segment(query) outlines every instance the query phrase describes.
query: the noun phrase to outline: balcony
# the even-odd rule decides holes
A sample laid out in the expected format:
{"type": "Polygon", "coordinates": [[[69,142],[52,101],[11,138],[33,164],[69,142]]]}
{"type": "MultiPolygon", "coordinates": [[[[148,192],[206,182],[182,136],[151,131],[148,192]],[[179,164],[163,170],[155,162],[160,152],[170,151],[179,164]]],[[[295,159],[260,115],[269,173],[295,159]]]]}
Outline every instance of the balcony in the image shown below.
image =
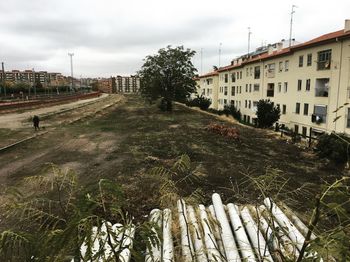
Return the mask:
{"type": "Polygon", "coordinates": [[[329,95],[329,90],[330,88],[329,83],[330,79],[328,78],[319,78],[321,79],[316,79],[315,88],[315,96],[318,97],[328,97],[329,95]]]}
{"type": "Polygon", "coordinates": [[[318,61],[317,64],[317,70],[329,70],[331,67],[331,61],[318,61]]]}

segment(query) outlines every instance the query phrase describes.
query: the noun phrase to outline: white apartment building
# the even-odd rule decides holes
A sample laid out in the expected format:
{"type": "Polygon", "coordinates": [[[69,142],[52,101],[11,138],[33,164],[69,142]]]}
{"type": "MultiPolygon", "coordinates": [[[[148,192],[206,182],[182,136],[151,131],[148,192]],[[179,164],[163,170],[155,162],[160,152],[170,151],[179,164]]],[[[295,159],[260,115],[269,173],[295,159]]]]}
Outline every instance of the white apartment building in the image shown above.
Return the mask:
{"type": "Polygon", "coordinates": [[[116,92],[119,93],[135,93],[139,92],[140,86],[140,78],[136,76],[117,76],[115,80],[116,82],[116,92]]]}
{"type": "Polygon", "coordinates": [[[259,48],[255,52],[245,55],[233,60],[230,65],[219,68],[219,70],[199,77],[199,93],[203,93],[212,100],[212,108],[221,109],[232,102],[241,111],[244,121],[254,123],[256,116],[256,104],[261,99],[269,99],[282,110],[279,122],[301,134],[308,135],[311,127],[314,133],[333,131],[350,134],[350,94],[350,20],[346,20],[344,29],[324,35],[303,43],[284,48],[283,42],[277,43],[264,48],[259,48]],[[208,87],[213,91],[208,96],[208,87]],[[206,81],[212,78],[211,85],[206,81]]]}

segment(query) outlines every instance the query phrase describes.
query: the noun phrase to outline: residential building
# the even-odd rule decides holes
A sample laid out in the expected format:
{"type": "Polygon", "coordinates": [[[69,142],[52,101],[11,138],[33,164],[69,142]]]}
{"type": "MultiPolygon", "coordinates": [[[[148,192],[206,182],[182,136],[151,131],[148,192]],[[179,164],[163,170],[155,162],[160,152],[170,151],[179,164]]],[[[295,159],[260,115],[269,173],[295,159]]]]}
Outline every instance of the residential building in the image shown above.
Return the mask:
{"type": "Polygon", "coordinates": [[[119,76],[119,74],[116,78],[116,92],[119,93],[138,93],[140,88],[140,78],[136,76],[119,76]]]}
{"type": "MultiPolygon", "coordinates": [[[[281,115],[279,123],[305,135],[309,135],[310,128],[316,133],[336,131],[337,132],[350,134],[350,106],[346,103],[350,103],[350,20],[346,20],[344,29],[326,34],[306,42],[285,47],[283,42],[278,43],[257,49],[256,51],[233,60],[230,65],[221,68],[211,76],[213,83],[219,83],[211,89],[219,91],[212,93],[210,98],[217,101],[217,109],[222,109],[225,104],[234,104],[241,112],[244,121],[252,123],[256,120],[256,109],[257,101],[261,99],[269,99],[281,108],[281,115]]],[[[204,89],[206,83],[201,80],[199,90],[204,89]]],[[[205,79],[206,75],[202,75],[200,79],[205,79]]]]}
{"type": "Polygon", "coordinates": [[[99,78],[97,82],[98,84],[98,90],[102,92],[111,94],[116,92],[116,79],[115,77],[112,77],[108,78],[99,78]]]}
{"type": "Polygon", "coordinates": [[[218,108],[218,77],[219,73],[216,71],[200,76],[197,80],[197,91],[198,95],[203,96],[211,100],[211,103],[210,108],[218,108]]]}

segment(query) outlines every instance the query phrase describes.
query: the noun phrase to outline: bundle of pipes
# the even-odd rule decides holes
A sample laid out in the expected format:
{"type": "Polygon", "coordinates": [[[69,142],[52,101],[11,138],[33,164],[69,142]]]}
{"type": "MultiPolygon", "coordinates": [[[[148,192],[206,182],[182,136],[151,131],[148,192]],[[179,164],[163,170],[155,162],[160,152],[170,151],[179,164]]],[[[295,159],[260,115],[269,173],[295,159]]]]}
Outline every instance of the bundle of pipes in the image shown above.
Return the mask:
{"type": "MultiPolygon", "coordinates": [[[[131,251],[133,242],[133,238],[135,233],[135,226],[131,224],[126,225],[118,224],[118,223],[113,225],[109,222],[105,222],[99,227],[94,226],[92,229],[92,233],[89,239],[85,239],[83,243],[80,248],[80,261],[115,261],[116,257],[119,261],[126,262],[130,261],[131,257],[131,251]]],[[[71,262],[77,261],[72,259],[71,262]]]]}
{"type": "MultiPolygon", "coordinates": [[[[266,198],[260,207],[244,206],[239,207],[231,203],[224,206],[219,195],[215,193],[212,197],[213,204],[207,208],[201,204],[196,208],[186,204],[182,199],[177,202],[177,211],[172,221],[172,215],[169,209],[163,211],[155,209],[150,212],[150,219],[159,230],[154,229],[158,234],[160,244],[150,244],[146,252],[146,262],[191,261],[205,262],[210,261],[275,261],[296,260],[303,245],[308,229],[302,221],[288,208],[283,205],[282,209],[275,204],[271,199],[266,198]],[[175,254],[173,242],[175,238],[174,233],[179,230],[181,250],[175,254]]],[[[311,259],[317,257],[317,252],[309,252],[304,256],[311,259]]],[[[313,233],[311,239],[316,238],[313,233]]]]}

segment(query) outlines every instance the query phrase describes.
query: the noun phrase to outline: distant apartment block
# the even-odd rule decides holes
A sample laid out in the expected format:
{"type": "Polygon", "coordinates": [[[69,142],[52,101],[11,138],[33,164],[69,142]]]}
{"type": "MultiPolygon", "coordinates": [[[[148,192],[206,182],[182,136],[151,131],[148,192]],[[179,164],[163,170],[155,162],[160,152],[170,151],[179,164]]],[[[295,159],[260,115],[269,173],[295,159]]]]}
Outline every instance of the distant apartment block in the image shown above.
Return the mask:
{"type": "Polygon", "coordinates": [[[350,20],[346,20],[344,29],[323,35],[304,43],[289,46],[282,42],[259,48],[254,52],[244,55],[233,60],[230,65],[220,68],[216,71],[200,76],[198,80],[198,93],[212,99],[212,108],[221,109],[226,105],[232,104],[241,111],[243,120],[253,124],[256,120],[257,102],[261,99],[269,99],[282,110],[279,123],[288,127],[301,134],[309,135],[310,126],[314,133],[329,132],[333,131],[350,134],[350,94],[350,20]]]}
{"type": "Polygon", "coordinates": [[[111,94],[116,92],[115,90],[116,82],[114,77],[109,77],[111,78],[100,78],[97,80],[98,86],[98,90],[101,92],[107,93],[111,94]]]}
{"type": "Polygon", "coordinates": [[[11,71],[5,71],[5,73],[4,74],[1,70],[0,73],[0,83],[4,80],[12,84],[21,83],[26,83],[31,84],[36,83],[40,83],[44,86],[42,87],[55,86],[63,86],[69,84],[68,79],[60,73],[53,73],[45,71],[40,71],[26,70],[22,71],[18,70],[13,70],[11,71]]]}
{"type": "Polygon", "coordinates": [[[139,92],[140,86],[140,81],[139,77],[135,76],[117,76],[116,79],[116,89],[117,93],[135,93],[139,92]]]}

